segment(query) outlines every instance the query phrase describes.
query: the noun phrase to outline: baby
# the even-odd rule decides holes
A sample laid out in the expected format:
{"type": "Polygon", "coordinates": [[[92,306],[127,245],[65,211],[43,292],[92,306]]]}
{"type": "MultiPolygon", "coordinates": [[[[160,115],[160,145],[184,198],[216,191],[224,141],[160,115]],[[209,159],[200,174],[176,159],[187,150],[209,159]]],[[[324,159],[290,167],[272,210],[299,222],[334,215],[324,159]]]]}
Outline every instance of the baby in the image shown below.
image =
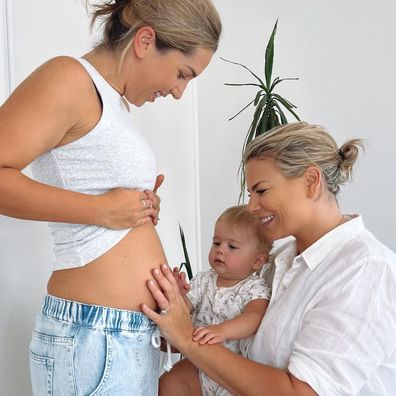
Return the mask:
{"type": "MultiPolygon", "coordinates": [[[[209,262],[212,270],[200,273],[193,278],[190,285],[192,289],[183,297],[193,315],[194,329],[193,339],[201,344],[223,343],[228,349],[240,354],[240,340],[255,335],[267,307],[271,291],[262,278],[257,274],[268,259],[271,244],[262,233],[260,220],[252,213],[247,210],[245,204],[228,208],[218,219],[215,225],[213,243],[209,253],[209,262]]],[[[160,389],[159,394],[173,396],[184,392],[178,393],[183,389],[187,390],[190,384],[199,377],[202,396],[231,395],[201,371],[197,370],[189,360],[181,359],[170,372],[164,374],[160,379],[160,389]]],[[[190,289],[184,282],[186,276],[175,269],[174,274],[179,284],[181,291],[190,289]]]]}

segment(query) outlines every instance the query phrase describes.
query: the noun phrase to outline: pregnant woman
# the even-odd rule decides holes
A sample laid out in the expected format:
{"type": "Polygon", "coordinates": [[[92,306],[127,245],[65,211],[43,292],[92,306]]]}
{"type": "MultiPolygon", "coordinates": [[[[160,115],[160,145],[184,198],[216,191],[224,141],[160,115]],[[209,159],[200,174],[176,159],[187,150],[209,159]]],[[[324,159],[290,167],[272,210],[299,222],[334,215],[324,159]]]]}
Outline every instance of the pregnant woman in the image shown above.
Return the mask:
{"type": "Polygon", "coordinates": [[[156,325],[140,311],[140,302],[156,310],[156,304],[145,284],[151,269],[166,260],[155,226],[160,202],[155,192],[163,177],[156,178],[155,158],[148,144],[130,122],[129,103],[138,106],[169,94],[179,100],[188,82],[205,69],[218,45],[222,24],[211,0],[124,0],[96,4],[92,18],[102,20],[104,28],[103,41],[80,59],[60,57],[49,60],[30,75],[13,93],[0,109],[0,213],[12,217],[50,222],[55,254],[54,270],[48,282],[48,291],[37,319],[30,348],[32,386],[34,395],[156,395],[158,378],[158,351],[151,346],[151,337],[156,325]],[[20,171],[30,164],[36,180],[27,177],[20,171]]]}

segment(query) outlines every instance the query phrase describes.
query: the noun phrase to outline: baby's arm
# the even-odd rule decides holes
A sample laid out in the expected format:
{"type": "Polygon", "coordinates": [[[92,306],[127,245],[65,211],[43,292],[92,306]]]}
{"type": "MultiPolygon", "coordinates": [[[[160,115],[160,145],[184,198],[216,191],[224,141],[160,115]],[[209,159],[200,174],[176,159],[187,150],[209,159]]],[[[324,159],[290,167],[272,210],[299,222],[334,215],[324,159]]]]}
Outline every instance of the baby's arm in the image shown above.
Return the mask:
{"type": "Polygon", "coordinates": [[[221,343],[228,339],[232,340],[236,340],[245,338],[255,334],[259,326],[268,306],[268,300],[262,299],[257,299],[249,302],[245,307],[244,312],[232,319],[223,322],[219,324],[206,327],[201,327],[194,330],[193,337],[193,341],[198,341],[201,345],[206,343],[210,344],[221,343]]]}

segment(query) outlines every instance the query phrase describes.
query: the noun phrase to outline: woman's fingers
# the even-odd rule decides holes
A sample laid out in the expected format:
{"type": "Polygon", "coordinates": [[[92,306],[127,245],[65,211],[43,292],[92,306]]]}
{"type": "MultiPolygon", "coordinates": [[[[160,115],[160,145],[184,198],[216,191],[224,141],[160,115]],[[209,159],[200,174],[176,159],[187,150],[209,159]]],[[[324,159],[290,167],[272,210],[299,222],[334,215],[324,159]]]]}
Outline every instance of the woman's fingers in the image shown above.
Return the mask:
{"type": "Polygon", "coordinates": [[[145,210],[153,207],[153,203],[151,199],[143,198],[139,200],[141,208],[141,209],[145,210]]]}
{"type": "Polygon", "coordinates": [[[153,270],[153,274],[159,285],[164,291],[169,292],[173,287],[177,288],[177,284],[174,276],[168,265],[164,264],[162,265],[161,265],[159,270],[158,268],[153,270]]]}
{"type": "Polygon", "coordinates": [[[154,322],[158,325],[161,318],[161,315],[157,313],[146,305],[145,304],[141,304],[141,308],[143,313],[154,322]]]}
{"type": "Polygon", "coordinates": [[[169,302],[165,296],[160,288],[159,288],[157,283],[153,280],[148,280],[147,285],[158,305],[161,310],[165,310],[169,308],[170,305],[169,302]]]}

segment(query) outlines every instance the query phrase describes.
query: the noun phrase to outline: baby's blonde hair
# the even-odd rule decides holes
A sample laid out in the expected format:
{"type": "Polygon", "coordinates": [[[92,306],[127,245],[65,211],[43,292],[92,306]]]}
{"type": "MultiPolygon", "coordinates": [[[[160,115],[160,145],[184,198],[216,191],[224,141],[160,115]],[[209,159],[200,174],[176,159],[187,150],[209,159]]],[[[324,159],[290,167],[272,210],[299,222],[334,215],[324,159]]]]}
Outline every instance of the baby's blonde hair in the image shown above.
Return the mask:
{"type": "Polygon", "coordinates": [[[225,210],[219,217],[216,222],[216,224],[221,221],[224,221],[232,227],[242,228],[247,231],[251,231],[256,238],[258,244],[258,248],[261,253],[269,254],[272,247],[272,243],[265,237],[262,229],[262,225],[260,219],[251,211],[247,210],[247,205],[236,205],[238,206],[233,206],[225,210]]]}

